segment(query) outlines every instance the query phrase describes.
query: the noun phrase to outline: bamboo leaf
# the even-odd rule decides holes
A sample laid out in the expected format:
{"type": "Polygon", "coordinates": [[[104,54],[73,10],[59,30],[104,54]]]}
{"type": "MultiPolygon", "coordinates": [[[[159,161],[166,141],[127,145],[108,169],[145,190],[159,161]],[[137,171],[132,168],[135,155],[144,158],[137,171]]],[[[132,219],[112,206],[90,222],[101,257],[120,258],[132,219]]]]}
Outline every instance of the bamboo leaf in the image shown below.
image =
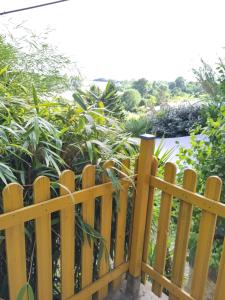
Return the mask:
{"type": "Polygon", "coordinates": [[[29,283],[25,283],[27,284],[23,285],[18,294],[16,300],[24,300],[24,298],[27,294],[28,300],[34,300],[34,294],[32,288],[29,283]]]}
{"type": "Polygon", "coordinates": [[[39,99],[37,95],[36,89],[35,88],[33,84],[32,87],[32,91],[33,99],[35,106],[36,111],[39,116],[39,106],[38,108],[39,103],[39,99]]]}

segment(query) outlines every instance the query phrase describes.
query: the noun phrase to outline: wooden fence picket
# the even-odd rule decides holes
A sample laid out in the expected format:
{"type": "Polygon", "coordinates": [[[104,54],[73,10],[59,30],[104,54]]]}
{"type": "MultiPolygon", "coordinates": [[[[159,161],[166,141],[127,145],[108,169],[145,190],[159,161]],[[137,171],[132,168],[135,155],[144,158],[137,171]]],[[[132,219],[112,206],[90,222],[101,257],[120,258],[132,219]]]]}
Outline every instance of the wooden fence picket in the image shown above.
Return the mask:
{"type": "MultiPolygon", "coordinates": [[[[147,262],[149,245],[150,235],[152,220],[153,213],[154,197],[155,188],[151,186],[149,188],[148,202],[147,213],[145,231],[145,235],[143,251],[142,261],[146,263],[147,262]]],[[[151,173],[151,175],[155,176],[157,172],[158,166],[158,160],[154,157],[152,164],[151,173]]],[[[145,284],[146,282],[146,274],[142,272],[142,283],[145,284]]]]}
{"type": "MultiPolygon", "coordinates": [[[[131,254],[132,238],[132,227],[134,215],[134,206],[136,194],[135,192],[137,183],[137,179],[135,177],[134,179],[134,188],[132,198],[132,208],[130,220],[129,231],[129,237],[128,254],[129,259],[131,254]]],[[[137,174],[138,172],[138,165],[139,157],[136,157],[134,164],[134,174],[137,174]]]]}
{"type": "MultiPolygon", "coordinates": [[[[178,218],[177,229],[174,254],[171,281],[177,285],[177,286],[182,287],[183,279],[184,275],[184,271],[186,260],[186,256],[188,244],[190,228],[191,223],[193,206],[192,205],[181,200],[178,218]]],[[[197,175],[195,171],[190,169],[184,170],[183,184],[183,188],[190,191],[195,192],[196,190],[197,179],[197,175]]],[[[176,296],[169,294],[169,300],[178,300],[176,296]]]]}
{"type": "MultiPolygon", "coordinates": [[[[207,279],[209,262],[216,223],[217,215],[207,212],[203,210],[200,222],[198,239],[197,248],[195,256],[194,266],[192,280],[191,291],[191,295],[195,298],[199,300],[203,299],[205,284],[207,279]]],[[[207,179],[206,183],[205,196],[215,201],[219,201],[220,197],[222,183],[220,177],[212,176],[207,179]]]]}
{"type": "MultiPolygon", "coordinates": [[[[158,228],[156,246],[156,253],[154,265],[154,269],[161,274],[163,274],[165,268],[167,248],[167,241],[169,226],[171,211],[172,199],[173,195],[162,192],[162,193],[159,218],[158,223],[158,228]]],[[[173,183],[175,182],[176,168],[175,164],[168,162],[165,166],[165,170],[164,179],[166,182],[173,183]]],[[[159,297],[161,297],[163,287],[159,283],[154,280],[152,286],[152,291],[159,297]]]]}
{"type": "MultiPolygon", "coordinates": [[[[37,288],[38,300],[42,300],[44,299],[48,300],[52,299],[52,256],[51,233],[51,215],[47,213],[39,217],[35,221],[36,246],[37,266],[37,288]]],[[[50,199],[50,181],[48,177],[42,176],[36,179],[33,185],[34,197],[34,203],[38,203],[46,201],[50,199]]]]}
{"type": "MultiPolygon", "coordinates": [[[[5,230],[6,249],[7,261],[8,278],[9,286],[9,294],[11,300],[16,300],[18,294],[21,288],[27,283],[26,268],[25,238],[24,224],[22,223],[5,230]]],[[[23,189],[21,185],[13,183],[6,186],[3,191],[3,208],[5,213],[16,210],[23,207],[23,189]]],[[[23,300],[28,300],[27,294],[25,295],[23,300]]]]}
{"type": "MultiPolygon", "coordinates": [[[[75,255],[75,212],[73,202],[72,203],[73,198],[72,195],[70,200],[71,205],[65,208],[60,211],[60,220],[61,252],[61,299],[63,300],[73,296],[74,294],[74,277],[75,255]]],[[[60,195],[63,195],[71,193],[75,191],[75,174],[70,170],[66,170],[61,173],[59,180],[60,186],[60,195]]]]}
{"type": "MultiPolygon", "coordinates": [[[[81,284],[83,289],[84,288],[90,284],[92,283],[93,277],[93,253],[94,247],[93,242],[92,240],[88,241],[87,235],[86,237],[85,235],[84,240],[82,247],[82,284],[81,284]]],[[[82,213],[83,221],[87,224],[93,228],[94,226],[95,204],[95,200],[92,195],[91,192],[86,199],[82,206],[82,213]]],[[[82,187],[83,189],[91,187],[95,185],[95,166],[91,165],[87,165],[83,170],[82,175],[82,187]]],[[[91,300],[92,296],[88,297],[83,300],[91,300]]]]}
{"type": "Polygon", "coordinates": [[[219,300],[223,299],[223,298],[225,294],[225,259],[225,240],[224,238],[223,246],[223,250],[221,256],[220,262],[219,264],[219,268],[216,285],[215,291],[214,300],[219,300]]]}
{"type": "MultiPolygon", "coordinates": [[[[100,232],[101,236],[104,238],[106,250],[107,252],[105,256],[104,253],[100,263],[99,277],[103,276],[104,275],[108,272],[109,272],[109,257],[108,257],[110,252],[111,234],[112,211],[112,190],[108,188],[107,193],[106,193],[102,196],[101,200],[101,204],[100,221],[101,219],[100,232]]],[[[98,293],[98,300],[103,300],[108,294],[108,283],[104,288],[100,289],[98,293]]],[[[104,163],[103,167],[105,170],[110,169],[115,165],[112,161],[108,161],[104,163]]],[[[107,182],[110,180],[109,179],[105,172],[103,175],[103,182],[107,182]]]]}
{"type": "MultiPolygon", "coordinates": [[[[119,195],[119,206],[116,218],[116,227],[115,248],[115,253],[114,264],[115,268],[117,267],[124,262],[125,237],[127,209],[128,199],[128,191],[130,183],[128,181],[127,184],[121,188],[119,195]]],[[[127,176],[129,172],[130,163],[129,159],[122,161],[123,166],[121,171],[125,174],[120,177],[124,178],[126,173],[127,176]]],[[[113,288],[116,289],[120,287],[121,283],[122,277],[120,277],[113,281],[113,288]]]]}

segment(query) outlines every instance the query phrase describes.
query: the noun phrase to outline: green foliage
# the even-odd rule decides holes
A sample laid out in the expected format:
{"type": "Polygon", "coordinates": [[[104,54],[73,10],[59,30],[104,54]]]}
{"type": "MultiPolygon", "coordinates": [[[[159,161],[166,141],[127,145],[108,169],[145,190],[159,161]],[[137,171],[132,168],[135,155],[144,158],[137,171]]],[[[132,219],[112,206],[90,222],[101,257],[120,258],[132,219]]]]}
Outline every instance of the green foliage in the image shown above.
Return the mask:
{"type": "Polygon", "coordinates": [[[37,89],[38,93],[47,95],[54,92],[62,92],[70,89],[75,85],[75,81],[79,83],[79,79],[75,76],[70,76],[66,75],[67,70],[71,68],[72,62],[66,57],[58,52],[56,48],[54,48],[47,43],[47,33],[43,33],[38,35],[27,29],[24,29],[26,37],[9,39],[9,35],[0,34],[0,69],[5,71],[0,73],[1,78],[0,95],[7,89],[7,91],[15,96],[27,97],[31,95],[32,85],[37,89]]]}
{"type": "Polygon", "coordinates": [[[151,132],[155,134],[159,137],[171,137],[186,136],[190,134],[190,132],[195,126],[200,125],[205,126],[205,121],[201,114],[201,107],[196,105],[188,105],[190,106],[169,107],[164,109],[157,113],[150,116],[151,123],[148,132],[151,132]]]}
{"type": "Polygon", "coordinates": [[[105,114],[116,117],[117,119],[121,119],[124,115],[123,114],[123,106],[121,102],[121,100],[116,87],[114,83],[110,81],[109,80],[104,91],[102,91],[96,86],[95,85],[91,86],[89,91],[82,91],[79,89],[77,89],[77,92],[73,95],[74,99],[80,103],[81,105],[81,98],[85,101],[90,105],[96,105],[101,108],[105,108],[104,109],[105,114]]]}
{"type": "Polygon", "coordinates": [[[141,100],[141,96],[139,92],[137,90],[133,89],[129,89],[123,93],[121,97],[121,100],[125,110],[130,111],[135,111],[141,100]]]}
{"type": "MultiPolygon", "coordinates": [[[[188,166],[193,168],[197,171],[198,177],[198,190],[200,193],[204,193],[204,188],[207,177],[213,175],[217,175],[221,177],[223,183],[221,201],[225,203],[225,175],[224,171],[225,167],[225,163],[224,159],[225,155],[225,101],[225,92],[224,88],[225,84],[225,68],[222,60],[220,60],[216,71],[204,62],[202,62],[202,67],[195,72],[203,88],[208,96],[208,100],[204,108],[204,113],[207,118],[207,122],[204,128],[200,126],[194,131],[192,132],[191,139],[191,149],[180,148],[178,164],[181,171],[188,166]],[[200,133],[205,136],[205,140],[198,140],[195,133],[200,133]]],[[[225,235],[225,222],[222,218],[218,218],[213,244],[213,251],[210,263],[211,268],[213,268],[217,270],[221,253],[223,240],[225,235]]],[[[190,252],[189,258],[192,263],[195,252],[197,241],[197,236],[200,214],[198,210],[193,212],[194,219],[190,242],[189,244],[190,252]]]]}
{"type": "MultiPolygon", "coordinates": [[[[81,187],[81,172],[85,165],[89,163],[95,164],[97,168],[97,182],[99,182],[103,171],[101,165],[108,159],[115,161],[115,167],[118,168],[120,160],[135,155],[137,147],[128,140],[129,135],[123,132],[117,118],[121,111],[118,106],[116,111],[110,112],[111,107],[115,108],[119,100],[116,89],[110,82],[99,98],[94,93],[77,90],[74,94],[74,101],[70,101],[54,95],[62,91],[61,87],[66,88],[68,81],[64,82],[64,76],[59,72],[63,61],[46,47],[46,56],[39,57],[39,52],[33,55],[34,61],[33,68],[26,69],[32,62],[32,57],[28,56],[26,61],[26,55],[9,44],[2,37],[1,50],[3,54],[0,58],[2,65],[0,73],[0,190],[9,182],[19,182],[24,187],[24,205],[32,204],[32,184],[37,176],[43,175],[49,177],[51,182],[51,193],[53,197],[59,195],[58,177],[63,170],[72,169],[77,175],[77,188],[81,187]],[[20,69],[19,60],[20,54],[24,60],[24,67],[20,69]],[[38,60],[43,66],[43,74],[38,67],[38,60]],[[7,60],[8,65],[4,65],[7,60]]],[[[78,206],[76,212],[76,290],[80,287],[80,254],[81,245],[85,235],[94,241],[96,251],[95,264],[97,269],[103,251],[104,241],[97,230],[89,227],[82,221],[81,210],[78,206]]],[[[59,261],[60,255],[59,224],[59,214],[55,212],[52,216],[53,281],[53,293],[55,298],[59,297],[60,291],[60,270],[59,261]]],[[[29,284],[36,294],[35,231],[33,222],[25,223],[26,241],[27,267],[29,274],[29,284]]],[[[0,297],[8,300],[7,270],[6,265],[4,232],[0,233],[0,276],[2,281],[0,293],[0,297]]],[[[26,284],[19,292],[18,299],[22,300],[26,291],[31,295],[31,288],[26,284]]],[[[2,196],[0,196],[0,213],[2,213],[2,196]]],[[[114,179],[113,184],[118,183],[110,172],[110,178],[114,179]]],[[[96,218],[100,215],[96,205],[97,213],[96,218]]]]}
{"type": "Polygon", "coordinates": [[[17,296],[16,300],[23,300],[27,298],[30,300],[34,300],[35,298],[34,299],[34,294],[31,286],[27,283],[22,287],[21,288],[17,296]]]}
{"type": "Polygon", "coordinates": [[[125,130],[129,133],[134,137],[139,137],[141,134],[146,133],[149,127],[149,118],[145,116],[139,116],[139,118],[132,118],[128,119],[125,123],[125,130]]]}
{"type": "Polygon", "coordinates": [[[147,94],[149,87],[149,83],[147,79],[143,78],[142,78],[138,80],[133,82],[132,84],[132,88],[137,90],[143,98],[147,94]]]}
{"type": "Polygon", "coordinates": [[[184,78],[180,76],[181,77],[177,77],[175,81],[176,87],[177,88],[181,90],[183,92],[187,91],[186,90],[186,83],[184,78]]]}
{"type": "Polygon", "coordinates": [[[202,115],[201,111],[201,107],[196,105],[194,106],[190,105],[188,106],[172,107],[168,107],[158,112],[152,112],[147,115],[141,115],[137,117],[132,117],[128,119],[125,123],[125,127],[126,131],[130,133],[135,137],[139,137],[143,133],[150,133],[154,134],[158,137],[172,137],[185,136],[189,135],[191,130],[197,126],[205,126],[205,119],[202,115]]]}
{"type": "MultiPolygon", "coordinates": [[[[37,176],[46,175],[51,179],[52,195],[58,195],[58,189],[57,178],[62,171],[68,168],[74,170],[76,174],[80,174],[84,166],[89,163],[97,165],[98,172],[97,176],[98,182],[102,172],[101,166],[105,160],[110,159],[114,160],[117,166],[119,160],[127,157],[131,157],[136,154],[135,147],[131,145],[128,139],[129,136],[124,133],[116,119],[105,114],[104,106],[99,107],[98,102],[90,106],[80,94],[80,102],[76,101],[71,103],[62,99],[56,99],[46,100],[39,96],[34,87],[33,90],[33,97],[27,100],[10,97],[6,93],[5,97],[1,96],[0,115],[0,187],[2,190],[6,183],[17,181],[24,186],[25,204],[27,205],[32,203],[32,192],[31,185],[37,176]]],[[[59,267],[57,263],[60,255],[59,239],[56,238],[59,231],[59,217],[56,213],[53,217],[54,221],[53,229],[54,235],[52,247],[54,251],[53,264],[55,265],[54,278],[54,294],[58,294],[57,279],[59,276],[59,267]]],[[[80,211],[78,209],[76,225],[77,223],[80,240],[77,244],[82,243],[82,235],[88,232],[89,235],[96,237],[98,248],[101,249],[100,236],[90,228],[88,228],[83,224],[80,211]]],[[[26,231],[30,237],[26,243],[29,262],[34,244],[34,228],[33,223],[26,224],[26,231]]],[[[4,279],[6,272],[5,258],[3,254],[0,259],[0,276],[4,279]]],[[[7,285],[5,284],[0,296],[7,298],[7,285]]],[[[0,250],[2,254],[5,246],[4,240],[4,236],[0,235],[3,240],[0,245],[0,250]]],[[[30,284],[35,289],[35,278],[32,274],[30,284]]],[[[35,275],[35,266],[31,265],[31,273],[35,275]]],[[[2,199],[0,199],[0,210],[2,213],[2,199]]],[[[96,258],[97,263],[100,258],[96,258]]]]}
{"type": "Polygon", "coordinates": [[[163,81],[153,81],[151,82],[144,78],[134,81],[124,81],[120,82],[119,89],[123,93],[131,89],[131,88],[137,90],[140,94],[144,102],[146,107],[151,107],[157,105],[163,106],[169,102],[174,101],[183,101],[187,99],[197,98],[203,95],[203,90],[199,82],[189,81],[180,76],[175,79],[177,80],[171,82],[163,81]]]}
{"type": "Polygon", "coordinates": [[[112,81],[108,81],[108,82],[105,89],[102,94],[100,99],[103,103],[106,109],[116,117],[118,118],[122,118],[123,116],[123,108],[120,97],[119,97],[117,89],[115,85],[112,81]]]}

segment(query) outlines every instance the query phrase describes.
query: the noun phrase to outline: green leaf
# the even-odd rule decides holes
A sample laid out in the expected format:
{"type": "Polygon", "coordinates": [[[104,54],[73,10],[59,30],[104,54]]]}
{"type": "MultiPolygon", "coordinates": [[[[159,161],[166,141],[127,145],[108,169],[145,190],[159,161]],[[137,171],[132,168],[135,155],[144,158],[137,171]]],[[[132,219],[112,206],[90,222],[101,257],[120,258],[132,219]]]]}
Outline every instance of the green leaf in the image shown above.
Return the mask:
{"type": "Polygon", "coordinates": [[[26,283],[26,284],[22,286],[16,298],[16,300],[24,300],[24,298],[27,294],[29,300],[34,300],[34,294],[32,288],[29,283],[26,283]]]}
{"type": "Polygon", "coordinates": [[[0,70],[0,75],[4,74],[8,69],[8,66],[6,66],[0,70]]]}
{"type": "Polygon", "coordinates": [[[35,88],[33,84],[32,87],[32,93],[35,106],[36,111],[39,116],[39,106],[38,108],[39,103],[39,99],[37,95],[36,89],[35,88]]]}
{"type": "Polygon", "coordinates": [[[94,158],[92,143],[89,141],[86,142],[86,143],[88,151],[90,162],[91,160],[91,164],[93,161],[93,156],[94,158]]]}
{"type": "Polygon", "coordinates": [[[81,95],[77,93],[74,93],[73,96],[74,99],[81,107],[82,108],[86,111],[87,109],[87,107],[81,95]]]}

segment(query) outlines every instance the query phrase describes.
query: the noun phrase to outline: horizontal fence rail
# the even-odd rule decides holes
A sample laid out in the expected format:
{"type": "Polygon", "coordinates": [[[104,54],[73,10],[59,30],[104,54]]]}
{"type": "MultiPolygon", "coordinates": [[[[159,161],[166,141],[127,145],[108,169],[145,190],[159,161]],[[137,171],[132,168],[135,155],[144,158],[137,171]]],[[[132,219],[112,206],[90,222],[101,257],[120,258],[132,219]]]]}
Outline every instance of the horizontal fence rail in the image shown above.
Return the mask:
{"type": "MultiPolygon", "coordinates": [[[[112,182],[100,184],[84,190],[80,190],[69,194],[57,197],[50,199],[46,202],[43,202],[29,206],[20,208],[15,211],[7,212],[0,216],[0,230],[3,230],[12,227],[21,223],[22,222],[26,222],[37,218],[45,214],[50,214],[70,206],[72,205],[81,204],[85,202],[89,194],[92,194],[93,198],[101,197],[106,194],[110,191],[111,193],[116,190],[113,186],[112,182]]],[[[121,179],[120,185],[122,189],[127,183],[127,179],[121,179]]],[[[6,187],[10,188],[11,184],[6,187]]]]}

